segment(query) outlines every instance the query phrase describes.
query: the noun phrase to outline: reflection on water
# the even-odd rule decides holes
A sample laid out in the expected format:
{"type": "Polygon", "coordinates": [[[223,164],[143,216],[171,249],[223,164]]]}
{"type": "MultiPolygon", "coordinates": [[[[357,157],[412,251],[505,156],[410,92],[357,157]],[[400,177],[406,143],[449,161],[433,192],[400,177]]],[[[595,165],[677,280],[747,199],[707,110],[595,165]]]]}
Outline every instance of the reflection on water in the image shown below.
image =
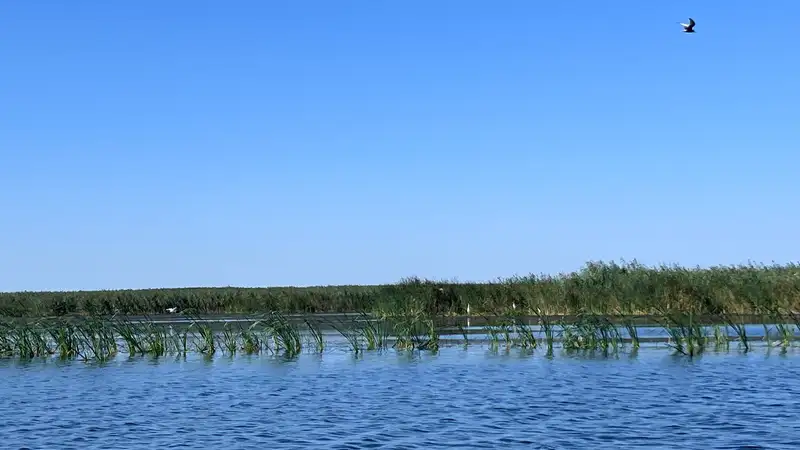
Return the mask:
{"type": "Polygon", "coordinates": [[[106,363],[0,360],[0,436],[4,448],[33,448],[37,449],[248,448],[304,449],[309,448],[484,448],[599,449],[657,448],[670,449],[800,448],[800,356],[794,352],[709,353],[692,360],[645,347],[635,355],[624,353],[611,357],[557,354],[554,359],[516,349],[491,351],[484,347],[447,348],[438,353],[368,353],[359,359],[341,350],[289,360],[262,356],[162,358],[123,358],[106,363]]]}

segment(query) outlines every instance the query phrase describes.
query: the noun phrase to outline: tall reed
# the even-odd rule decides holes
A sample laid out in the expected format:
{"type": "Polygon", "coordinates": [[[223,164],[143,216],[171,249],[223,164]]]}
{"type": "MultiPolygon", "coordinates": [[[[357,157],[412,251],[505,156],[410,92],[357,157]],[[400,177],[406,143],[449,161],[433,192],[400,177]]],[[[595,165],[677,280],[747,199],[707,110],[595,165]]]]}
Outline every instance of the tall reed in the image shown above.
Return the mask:
{"type": "Polygon", "coordinates": [[[515,309],[527,311],[537,306],[549,315],[575,315],[582,311],[598,313],[624,308],[629,315],[647,314],[658,304],[666,303],[671,310],[692,311],[697,317],[714,316],[720,308],[754,315],[756,307],[777,306],[800,312],[800,265],[769,265],[718,266],[704,269],[667,266],[648,267],[635,262],[590,262],[575,272],[556,275],[532,275],[485,283],[466,283],[413,279],[381,286],[344,286],[297,288],[213,288],[130,290],[83,292],[21,292],[0,294],[0,314],[17,317],[63,316],[75,314],[87,315],[132,314],[163,314],[166,308],[174,306],[200,314],[221,313],[262,313],[276,310],[284,314],[316,312],[384,312],[407,306],[412,297],[423,312],[434,317],[464,315],[468,304],[474,317],[497,310],[515,309]]]}

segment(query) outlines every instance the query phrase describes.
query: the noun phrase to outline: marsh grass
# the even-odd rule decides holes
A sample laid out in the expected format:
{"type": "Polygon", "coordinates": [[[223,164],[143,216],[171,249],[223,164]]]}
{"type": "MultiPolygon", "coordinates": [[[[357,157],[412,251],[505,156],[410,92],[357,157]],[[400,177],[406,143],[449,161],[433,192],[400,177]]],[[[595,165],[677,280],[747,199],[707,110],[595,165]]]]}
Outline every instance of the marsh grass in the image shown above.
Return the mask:
{"type": "Polygon", "coordinates": [[[289,358],[293,358],[300,354],[302,350],[302,340],[299,328],[282,314],[277,312],[272,312],[266,322],[266,328],[274,346],[273,351],[289,358]]]}
{"type": "Polygon", "coordinates": [[[211,357],[216,353],[217,346],[213,330],[210,325],[201,319],[197,318],[190,323],[188,331],[193,332],[194,340],[194,346],[197,352],[206,356],[211,357]]]}
{"type": "Polygon", "coordinates": [[[723,323],[728,327],[734,331],[738,338],[738,343],[745,353],[750,350],[750,345],[746,329],[746,323],[743,319],[744,315],[728,312],[723,310],[720,314],[720,317],[723,323]]]}
{"type": "Polygon", "coordinates": [[[436,353],[439,349],[440,339],[435,317],[418,307],[418,303],[412,299],[410,306],[398,309],[393,312],[388,320],[390,325],[387,324],[385,329],[391,329],[395,339],[393,347],[398,350],[427,350],[436,353]]]}
{"type": "Polygon", "coordinates": [[[230,322],[225,322],[220,337],[221,347],[224,353],[226,353],[231,356],[235,355],[237,353],[239,346],[239,340],[241,333],[241,325],[239,325],[239,330],[234,330],[230,322]]]}
{"type": "Polygon", "coordinates": [[[490,349],[495,350],[499,348],[501,334],[505,336],[506,332],[505,325],[501,323],[499,325],[494,323],[494,320],[486,316],[483,316],[486,322],[483,328],[484,333],[488,336],[489,344],[490,349]]]}
{"type": "Polygon", "coordinates": [[[22,359],[29,359],[47,356],[52,353],[48,345],[46,329],[39,320],[32,323],[18,323],[11,327],[12,333],[12,339],[16,347],[16,352],[22,359]]]}
{"type": "Polygon", "coordinates": [[[708,340],[703,326],[692,313],[685,313],[679,312],[665,311],[660,319],[663,327],[670,336],[669,346],[673,348],[677,353],[692,357],[701,354],[705,349],[708,340]]]}
{"type": "Polygon", "coordinates": [[[113,324],[101,319],[90,318],[83,323],[82,326],[76,327],[78,338],[80,341],[78,356],[84,360],[92,360],[102,362],[107,361],[116,356],[118,349],[113,324]]]}
{"type": "Polygon", "coordinates": [[[389,337],[389,331],[385,321],[380,318],[374,318],[364,312],[361,312],[359,317],[362,324],[361,328],[361,332],[366,345],[366,350],[375,350],[386,349],[389,337]]]}
{"type": "Polygon", "coordinates": [[[784,311],[780,306],[769,306],[767,312],[767,316],[770,323],[774,324],[779,340],[777,344],[786,349],[790,347],[794,338],[796,325],[792,323],[791,311],[784,311]]]}
{"type": "Polygon", "coordinates": [[[463,343],[465,347],[469,347],[469,338],[467,330],[463,325],[459,324],[457,324],[457,328],[463,339],[463,343]]]}
{"type": "Polygon", "coordinates": [[[348,344],[349,349],[357,355],[361,353],[363,350],[361,339],[361,334],[358,328],[352,325],[345,324],[340,321],[339,323],[331,322],[331,326],[341,335],[343,336],[348,344]]]}
{"type": "Polygon", "coordinates": [[[245,328],[240,325],[241,347],[242,351],[247,355],[260,354],[263,350],[265,341],[263,337],[263,333],[258,332],[260,326],[262,327],[262,320],[255,320],[252,324],[245,328]]]}
{"type": "Polygon", "coordinates": [[[536,349],[538,345],[538,341],[535,335],[533,327],[525,321],[525,317],[522,312],[512,311],[504,322],[508,325],[505,326],[506,331],[510,329],[514,336],[513,342],[515,346],[525,349],[536,349]]]}
{"type": "Polygon", "coordinates": [[[542,309],[537,307],[534,311],[535,316],[538,318],[539,323],[544,335],[545,342],[547,349],[547,355],[552,357],[553,351],[555,338],[554,329],[554,325],[551,320],[549,315],[546,314],[542,309]]]}
{"type": "Polygon", "coordinates": [[[628,337],[631,341],[631,345],[634,350],[640,348],[640,343],[638,329],[633,318],[625,309],[618,308],[616,312],[616,320],[622,324],[628,335],[628,337]]]}
{"type": "Polygon", "coordinates": [[[304,322],[309,330],[310,342],[317,353],[321,353],[325,351],[324,350],[326,345],[324,337],[318,322],[310,320],[310,317],[304,317],[304,322]]]}
{"type": "Polygon", "coordinates": [[[80,343],[78,339],[75,326],[69,321],[61,319],[57,319],[47,327],[47,331],[51,339],[54,344],[54,348],[53,352],[61,359],[69,359],[77,357],[79,350],[80,343]]]}
{"type": "Polygon", "coordinates": [[[621,339],[620,333],[607,317],[588,312],[579,314],[576,318],[575,322],[569,324],[562,321],[562,344],[565,350],[570,351],[600,351],[604,354],[618,351],[620,345],[621,339]]]}
{"type": "MultiPolygon", "coordinates": [[[[105,361],[120,353],[158,357],[175,353],[185,355],[190,348],[207,357],[213,356],[219,350],[230,357],[238,353],[257,354],[265,351],[294,358],[306,347],[321,354],[327,348],[319,325],[326,319],[308,316],[296,322],[278,312],[254,317],[250,326],[241,325],[248,322],[228,322],[212,330],[213,321],[190,315],[188,326],[159,323],[148,318],[131,320],[127,316],[54,318],[37,320],[0,318],[0,356],[29,359],[54,355],[60,358],[105,361]]],[[[438,325],[451,320],[429,314],[416,303],[412,302],[405,307],[386,310],[386,315],[380,317],[364,312],[350,316],[334,328],[339,330],[356,354],[393,347],[398,350],[438,351],[441,345],[438,325]]],[[[715,316],[701,317],[674,304],[663,306],[650,315],[669,333],[669,345],[678,353],[694,357],[713,345],[716,349],[729,348],[730,341],[736,341],[747,352],[750,348],[744,322],[750,319],[723,309],[715,316]],[[731,329],[736,337],[729,337],[731,329]]],[[[600,307],[591,311],[584,311],[568,323],[561,319],[560,341],[565,350],[610,353],[624,347],[623,328],[627,331],[635,352],[639,339],[632,307],[608,312],[600,307]]],[[[496,316],[484,316],[490,349],[497,350],[503,342],[507,350],[514,347],[529,351],[546,345],[548,355],[552,356],[558,329],[542,307],[522,307],[526,300],[517,298],[517,308],[499,308],[496,316]]],[[[779,346],[786,350],[793,344],[800,316],[794,310],[762,307],[759,319],[765,331],[765,343],[769,346],[779,346]]],[[[470,342],[468,332],[461,324],[456,324],[467,346],[470,342]]]]}
{"type": "Polygon", "coordinates": [[[729,349],[730,344],[730,340],[727,332],[727,328],[716,323],[713,327],[713,339],[714,345],[716,350],[729,349]]]}
{"type": "Polygon", "coordinates": [[[701,269],[666,265],[650,267],[635,262],[600,262],[588,263],[578,271],[554,275],[534,275],[510,278],[489,283],[466,283],[413,279],[380,286],[342,286],[299,288],[234,288],[160,289],[81,292],[30,292],[0,293],[0,313],[9,317],[29,317],[112,314],[116,311],[126,315],[163,314],[166,307],[177,305],[182,310],[192,310],[199,314],[228,313],[260,314],[269,311],[279,311],[285,314],[313,312],[345,312],[364,311],[391,314],[393,310],[407,306],[412,297],[421,311],[434,316],[464,315],[468,304],[474,317],[514,305],[519,310],[529,310],[534,304],[551,315],[575,315],[582,311],[613,311],[620,308],[631,314],[647,314],[660,304],[669,305],[668,309],[686,312],[691,310],[699,317],[717,314],[720,308],[750,314],[756,313],[753,308],[776,305],[795,311],[800,310],[800,266],[795,264],[722,266],[701,269]]]}

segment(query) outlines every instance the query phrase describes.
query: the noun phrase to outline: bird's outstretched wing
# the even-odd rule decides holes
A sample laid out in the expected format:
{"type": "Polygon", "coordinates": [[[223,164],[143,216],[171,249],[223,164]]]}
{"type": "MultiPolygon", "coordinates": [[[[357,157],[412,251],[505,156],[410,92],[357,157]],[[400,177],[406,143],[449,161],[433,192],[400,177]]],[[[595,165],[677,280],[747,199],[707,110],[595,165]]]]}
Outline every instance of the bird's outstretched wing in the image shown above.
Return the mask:
{"type": "Polygon", "coordinates": [[[689,27],[694,27],[695,25],[695,21],[691,18],[689,18],[689,27]]]}

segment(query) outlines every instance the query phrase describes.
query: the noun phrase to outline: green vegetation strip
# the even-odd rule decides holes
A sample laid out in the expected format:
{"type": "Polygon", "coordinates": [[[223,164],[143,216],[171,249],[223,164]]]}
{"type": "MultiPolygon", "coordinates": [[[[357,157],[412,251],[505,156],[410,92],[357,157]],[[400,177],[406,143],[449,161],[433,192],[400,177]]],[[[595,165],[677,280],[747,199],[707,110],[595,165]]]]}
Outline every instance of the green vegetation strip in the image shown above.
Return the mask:
{"type": "MultiPolygon", "coordinates": [[[[381,316],[363,312],[337,321],[323,317],[310,315],[297,322],[276,311],[246,321],[218,323],[196,316],[183,323],[160,323],[150,320],[132,320],[123,316],[37,319],[4,318],[0,320],[0,356],[26,359],[53,356],[90,361],[106,361],[120,354],[162,356],[169,354],[183,355],[194,352],[210,357],[219,352],[229,355],[266,353],[292,358],[304,351],[323,353],[328,346],[321,328],[326,326],[338,331],[354,354],[391,348],[402,351],[438,351],[443,341],[440,336],[442,317],[429,314],[413,305],[381,316]]],[[[627,346],[636,351],[643,340],[628,316],[620,312],[612,316],[584,311],[569,321],[554,322],[542,310],[537,310],[535,321],[517,311],[486,318],[481,331],[488,337],[486,341],[492,349],[517,347],[526,350],[540,349],[551,357],[556,342],[567,352],[599,352],[612,355],[627,346]]],[[[745,352],[750,350],[752,337],[748,335],[741,317],[722,312],[712,320],[701,318],[692,313],[665,309],[659,320],[669,336],[666,342],[679,354],[695,356],[710,348],[727,349],[733,341],[745,352]]],[[[800,327],[800,316],[774,311],[763,315],[764,335],[759,337],[765,344],[787,350],[792,346],[800,327]]],[[[463,345],[470,345],[468,329],[459,324],[457,329],[463,336],[463,345]]]]}
{"type": "Polygon", "coordinates": [[[679,311],[697,316],[716,316],[723,313],[756,315],[773,314],[777,311],[800,311],[800,265],[755,265],[689,269],[675,266],[648,267],[637,263],[599,263],[588,263],[581,271],[566,274],[517,277],[492,283],[458,283],[407,279],[395,284],[378,286],[340,286],[297,288],[286,287],[264,288],[202,288],[61,292],[30,292],[0,293],[0,315],[10,317],[60,317],[72,315],[94,316],[164,314],[169,308],[201,314],[254,314],[276,311],[287,314],[367,312],[378,315],[387,314],[413,306],[425,314],[451,316],[471,314],[477,316],[518,311],[531,315],[576,315],[588,312],[599,314],[655,315],[663,317],[662,310],[679,311]]]}

